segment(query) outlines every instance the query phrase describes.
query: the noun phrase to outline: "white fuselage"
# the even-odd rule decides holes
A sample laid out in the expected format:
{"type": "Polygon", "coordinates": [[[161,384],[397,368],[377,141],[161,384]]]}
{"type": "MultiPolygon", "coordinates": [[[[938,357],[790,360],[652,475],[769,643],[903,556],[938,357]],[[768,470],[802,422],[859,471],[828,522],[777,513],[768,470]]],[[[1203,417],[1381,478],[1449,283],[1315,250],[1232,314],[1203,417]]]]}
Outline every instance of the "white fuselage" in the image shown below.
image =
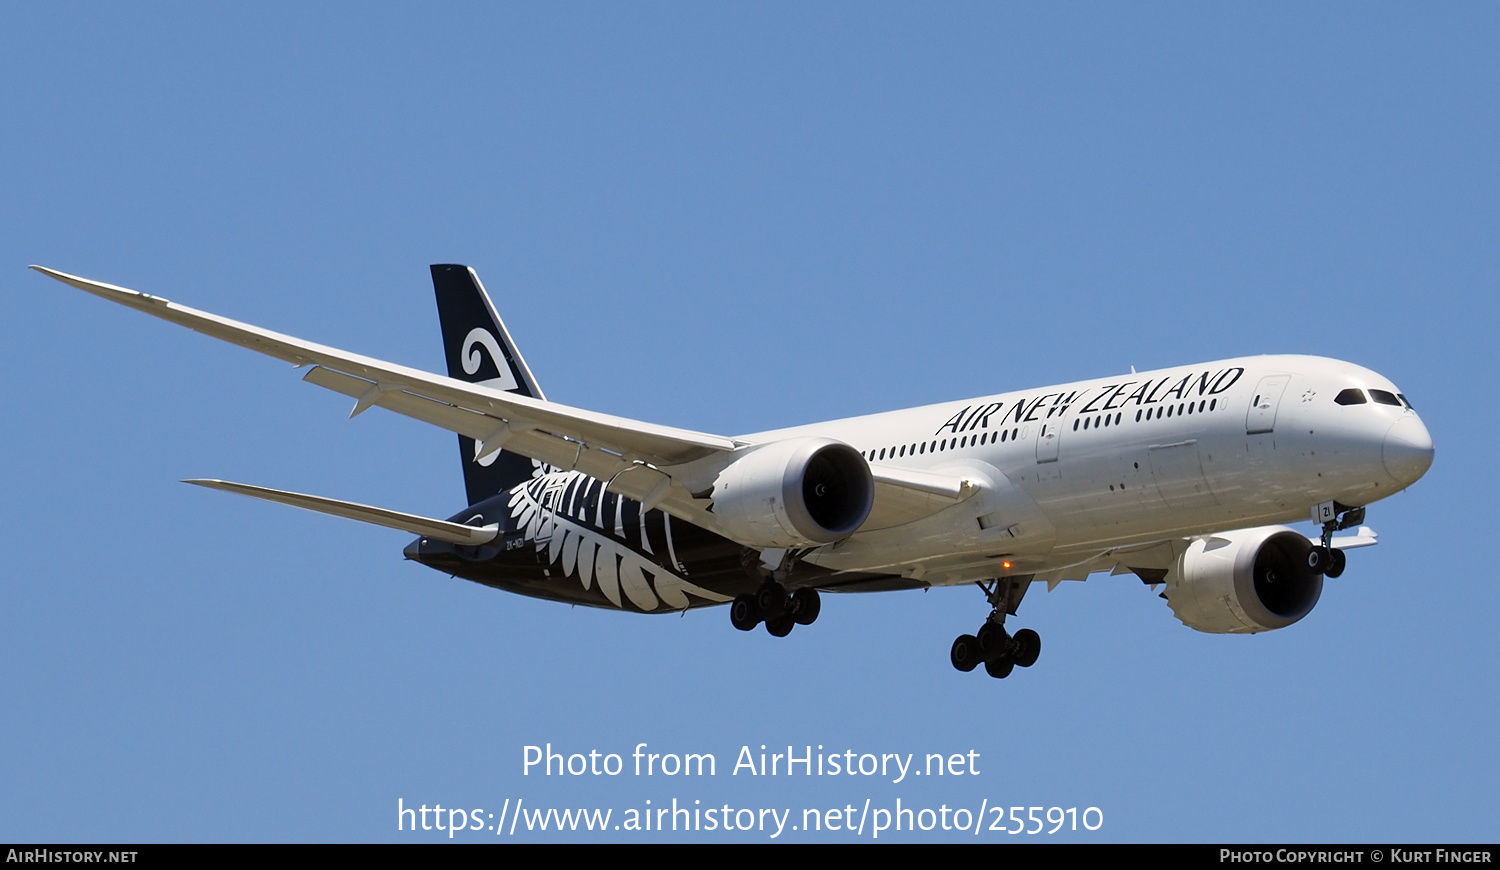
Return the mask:
{"type": "Polygon", "coordinates": [[[762,433],[744,438],[753,443],[816,433],[854,445],[876,467],[883,465],[964,475],[981,483],[981,495],[918,522],[861,533],[806,558],[834,570],[902,569],[934,586],[995,576],[998,557],[1012,560],[1016,570],[1057,568],[1114,549],[1165,539],[1309,518],[1312,506],[1329,501],[1360,507],[1408,487],[1430,466],[1433,445],[1423,424],[1389,380],[1361,366],[1312,356],[1258,356],[1131,374],[762,433]],[[1338,405],[1334,399],[1346,390],[1358,390],[1364,402],[1338,405]]]}

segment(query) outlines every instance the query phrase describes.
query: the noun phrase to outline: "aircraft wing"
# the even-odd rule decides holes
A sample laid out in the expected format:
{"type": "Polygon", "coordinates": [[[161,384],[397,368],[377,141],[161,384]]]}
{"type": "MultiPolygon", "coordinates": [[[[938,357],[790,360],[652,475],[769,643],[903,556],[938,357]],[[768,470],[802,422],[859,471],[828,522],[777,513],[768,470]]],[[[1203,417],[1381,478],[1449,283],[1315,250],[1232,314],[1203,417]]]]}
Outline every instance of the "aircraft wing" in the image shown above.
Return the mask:
{"type": "MultiPolygon", "coordinates": [[[[329,347],[183,306],[163,298],[33,265],[34,270],[84,291],[202,333],[294,364],[313,367],[303,379],[357,399],[351,416],[377,405],[474,439],[486,447],[500,447],[566,469],[575,468],[599,479],[620,478],[612,489],[633,498],[647,497],[662,478],[648,474],[620,474],[642,463],[648,466],[678,465],[738,447],[732,439],[616,417],[508,393],[329,347]]],[[[684,492],[658,494],[658,500],[675,502],[684,519],[701,522],[707,502],[698,503],[684,492]]]]}
{"type": "MultiPolygon", "coordinates": [[[[660,468],[686,464],[748,445],[730,438],[637,421],[514,394],[329,347],[187,307],[163,298],[33,265],[32,269],[81,290],[199,332],[310,369],[303,380],[356,399],[351,416],[377,405],[476,440],[480,457],[501,448],[564,469],[576,469],[592,477],[610,482],[610,489],[704,527],[720,529],[706,499],[697,499],[660,468]]],[[[924,473],[919,480],[875,467],[876,505],[866,529],[906,523],[952,504],[970,494],[960,481],[943,481],[924,473]]]]}

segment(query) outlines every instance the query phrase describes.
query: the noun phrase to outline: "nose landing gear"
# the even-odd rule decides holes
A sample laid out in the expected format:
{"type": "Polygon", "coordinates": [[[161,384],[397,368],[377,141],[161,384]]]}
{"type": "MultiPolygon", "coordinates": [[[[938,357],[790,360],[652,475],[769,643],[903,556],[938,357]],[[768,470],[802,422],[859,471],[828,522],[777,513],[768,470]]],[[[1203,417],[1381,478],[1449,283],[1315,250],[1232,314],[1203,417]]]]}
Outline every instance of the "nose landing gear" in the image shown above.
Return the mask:
{"type": "Polygon", "coordinates": [[[1308,568],[1329,578],[1338,578],[1345,571],[1346,557],[1342,550],[1332,547],[1333,532],[1357,526],[1365,520],[1365,507],[1348,508],[1335,502],[1317,505],[1313,510],[1315,522],[1321,517],[1328,517],[1322,524],[1321,545],[1313,548],[1308,555],[1308,568]]]}
{"type": "Polygon", "coordinates": [[[1004,627],[1005,616],[1014,614],[1030,583],[1031,576],[996,580],[990,588],[978,583],[992,607],[992,612],[975,635],[964,634],[955,640],[950,651],[950,661],[956,669],[962,672],[972,671],[982,663],[990,677],[1002,679],[1010,675],[1015,667],[1029,668],[1037,661],[1041,647],[1039,635],[1031,629],[1022,629],[1011,636],[1004,627]]]}

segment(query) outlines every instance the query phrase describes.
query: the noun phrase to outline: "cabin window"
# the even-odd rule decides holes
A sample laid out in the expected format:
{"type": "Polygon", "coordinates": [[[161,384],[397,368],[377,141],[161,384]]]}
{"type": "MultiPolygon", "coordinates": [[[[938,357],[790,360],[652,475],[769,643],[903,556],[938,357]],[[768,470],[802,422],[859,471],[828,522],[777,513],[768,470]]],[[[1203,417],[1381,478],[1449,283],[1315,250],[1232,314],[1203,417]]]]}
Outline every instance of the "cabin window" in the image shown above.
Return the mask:
{"type": "Polygon", "coordinates": [[[1342,391],[1336,396],[1334,400],[1336,404],[1343,405],[1349,405],[1364,404],[1367,400],[1363,391],[1358,389],[1350,388],[1342,391]]]}

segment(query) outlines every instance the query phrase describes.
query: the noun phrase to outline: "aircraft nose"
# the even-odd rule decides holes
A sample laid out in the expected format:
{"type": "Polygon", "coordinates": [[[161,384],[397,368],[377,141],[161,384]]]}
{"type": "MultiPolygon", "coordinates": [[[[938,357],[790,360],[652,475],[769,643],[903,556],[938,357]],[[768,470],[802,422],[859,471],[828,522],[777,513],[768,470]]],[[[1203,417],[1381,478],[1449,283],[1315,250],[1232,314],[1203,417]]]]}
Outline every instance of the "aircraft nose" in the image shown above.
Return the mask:
{"type": "Polygon", "coordinates": [[[1408,414],[1401,417],[1387,432],[1383,443],[1382,456],[1387,472],[1403,487],[1413,483],[1423,476],[1430,467],[1434,456],[1434,446],[1428,430],[1415,414],[1408,414]]]}
{"type": "Polygon", "coordinates": [[[423,539],[419,538],[412,541],[408,546],[404,548],[403,553],[406,559],[416,561],[420,561],[422,550],[423,539]]]}

